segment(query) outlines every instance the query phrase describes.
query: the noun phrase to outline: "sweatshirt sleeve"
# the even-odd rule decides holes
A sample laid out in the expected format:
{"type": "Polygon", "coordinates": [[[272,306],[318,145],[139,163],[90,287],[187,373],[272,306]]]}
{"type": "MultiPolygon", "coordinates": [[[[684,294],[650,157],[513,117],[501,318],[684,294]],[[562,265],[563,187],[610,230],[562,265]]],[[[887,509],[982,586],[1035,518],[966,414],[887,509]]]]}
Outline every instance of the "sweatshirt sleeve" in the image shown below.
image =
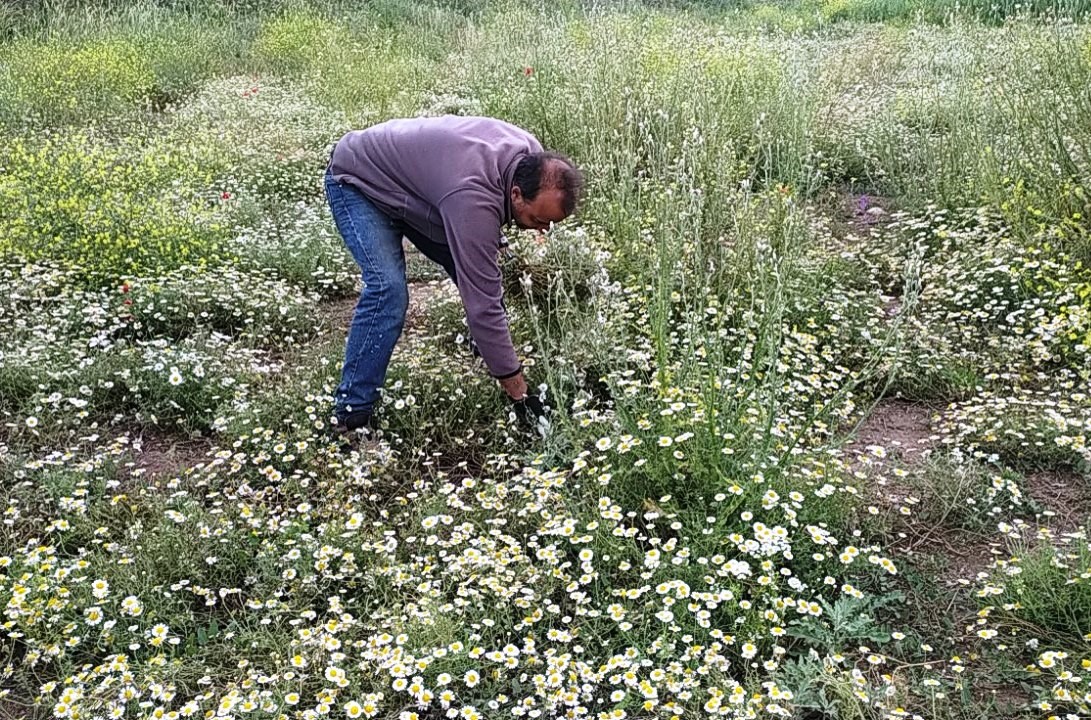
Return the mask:
{"type": "Polygon", "coordinates": [[[458,289],[466,311],[470,331],[491,374],[502,379],[517,374],[521,367],[512,343],[506,313],[502,304],[502,281],[497,259],[500,237],[501,220],[495,209],[475,198],[473,189],[463,189],[450,194],[441,201],[439,207],[442,216],[446,237],[453,257],[458,279],[458,289]]]}

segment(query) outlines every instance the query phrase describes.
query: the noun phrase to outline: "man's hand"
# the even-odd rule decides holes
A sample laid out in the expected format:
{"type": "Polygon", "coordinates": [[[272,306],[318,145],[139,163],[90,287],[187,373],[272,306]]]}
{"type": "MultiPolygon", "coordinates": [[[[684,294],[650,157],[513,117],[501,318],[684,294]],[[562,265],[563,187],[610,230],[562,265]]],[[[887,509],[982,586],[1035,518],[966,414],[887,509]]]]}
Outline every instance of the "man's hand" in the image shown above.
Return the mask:
{"type": "Polygon", "coordinates": [[[524,375],[520,372],[512,377],[498,380],[504,390],[513,401],[517,401],[521,400],[527,396],[528,388],[524,375]]]}
{"type": "Polygon", "coordinates": [[[534,394],[528,394],[524,398],[513,401],[514,412],[518,420],[528,429],[542,433],[544,429],[548,429],[549,424],[546,416],[547,410],[539,396],[534,394]]]}

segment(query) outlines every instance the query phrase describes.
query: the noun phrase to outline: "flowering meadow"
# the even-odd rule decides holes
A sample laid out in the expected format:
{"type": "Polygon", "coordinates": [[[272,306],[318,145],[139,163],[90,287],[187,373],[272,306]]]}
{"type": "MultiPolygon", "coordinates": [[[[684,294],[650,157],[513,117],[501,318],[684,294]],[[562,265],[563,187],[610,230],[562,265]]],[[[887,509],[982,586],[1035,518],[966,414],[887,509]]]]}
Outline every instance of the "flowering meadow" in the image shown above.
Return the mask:
{"type": "Polygon", "coordinates": [[[1091,717],[1091,33],[1085,1],[826,0],[725,3],[342,2],[49,0],[0,6],[0,718],[207,720],[622,718],[974,719],[1091,717]],[[396,116],[485,113],[519,124],[578,162],[590,182],[581,212],[542,237],[512,231],[501,264],[516,347],[552,412],[534,431],[524,428],[472,352],[458,293],[436,268],[409,250],[412,309],[383,393],[378,441],[352,450],[331,437],[329,414],[359,276],[326,208],[320,179],[332,144],[344,131],[396,116]]]}

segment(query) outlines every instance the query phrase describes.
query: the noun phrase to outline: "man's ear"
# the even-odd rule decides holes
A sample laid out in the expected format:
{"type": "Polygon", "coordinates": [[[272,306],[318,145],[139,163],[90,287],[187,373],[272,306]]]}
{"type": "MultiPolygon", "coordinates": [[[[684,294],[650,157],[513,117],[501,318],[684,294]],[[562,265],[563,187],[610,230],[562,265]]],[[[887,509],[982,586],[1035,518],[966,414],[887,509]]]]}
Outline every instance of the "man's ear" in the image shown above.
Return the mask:
{"type": "Polygon", "coordinates": [[[511,190],[511,200],[514,202],[522,200],[522,192],[520,187],[514,184],[511,190]]]}

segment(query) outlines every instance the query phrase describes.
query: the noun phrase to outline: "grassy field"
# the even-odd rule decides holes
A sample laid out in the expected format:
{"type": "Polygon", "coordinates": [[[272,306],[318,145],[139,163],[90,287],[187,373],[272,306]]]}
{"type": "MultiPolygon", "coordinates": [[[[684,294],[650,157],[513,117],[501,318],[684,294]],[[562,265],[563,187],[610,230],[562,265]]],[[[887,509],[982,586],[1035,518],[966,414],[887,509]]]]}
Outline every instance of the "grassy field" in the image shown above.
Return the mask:
{"type": "Polygon", "coordinates": [[[1083,718],[1091,715],[1091,31],[1087,1],[821,0],[703,4],[375,0],[371,3],[49,0],[0,7],[0,718],[463,718],[1083,718]],[[541,437],[522,430],[466,341],[458,294],[420,256],[410,260],[412,310],[384,392],[380,447],[345,453],[324,433],[358,276],[326,209],[320,181],[330,144],[342,133],[392,116],[490,114],[521,125],[583,166],[590,187],[584,209],[541,244],[517,234],[505,270],[515,343],[554,411],[541,437]]]}

